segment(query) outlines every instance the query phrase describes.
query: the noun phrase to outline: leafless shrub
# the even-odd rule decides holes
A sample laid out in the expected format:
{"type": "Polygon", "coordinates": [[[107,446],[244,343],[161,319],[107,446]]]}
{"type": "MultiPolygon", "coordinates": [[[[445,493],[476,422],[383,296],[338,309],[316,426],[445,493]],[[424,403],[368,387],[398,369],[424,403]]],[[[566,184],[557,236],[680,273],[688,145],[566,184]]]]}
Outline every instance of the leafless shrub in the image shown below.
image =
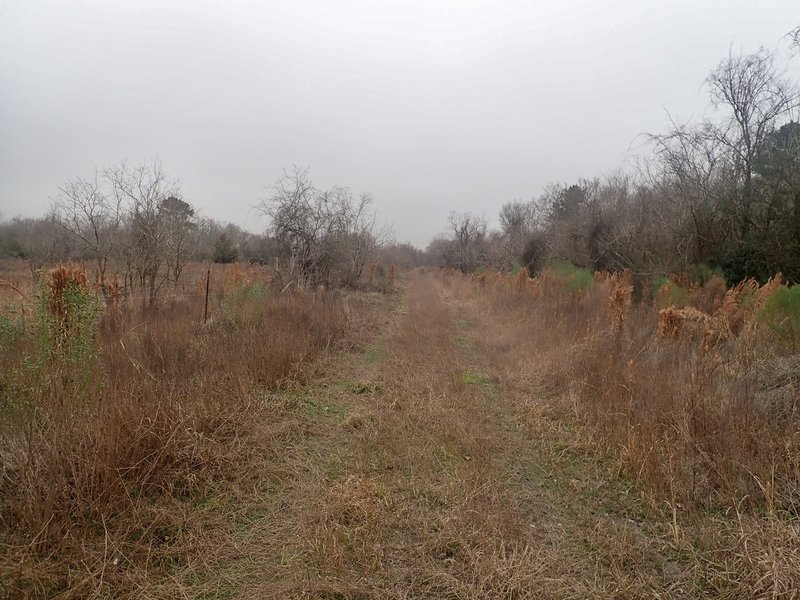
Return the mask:
{"type": "Polygon", "coordinates": [[[338,283],[353,286],[359,281],[366,263],[389,237],[389,232],[378,228],[375,215],[371,210],[373,198],[366,193],[356,201],[348,189],[339,187],[321,190],[314,186],[306,170],[296,167],[285,173],[271,189],[272,196],[257,206],[261,212],[270,218],[272,234],[289,248],[287,278],[313,287],[338,283]]]}
{"type": "Polygon", "coordinates": [[[96,173],[92,180],[77,178],[63,185],[53,207],[55,218],[77,243],[83,254],[94,260],[103,292],[108,293],[105,285],[109,260],[126,266],[125,283],[139,282],[147,291],[148,302],[152,305],[161,286],[170,279],[176,286],[184,266],[191,257],[189,236],[194,227],[194,211],[188,203],[180,199],[180,187],[178,182],[169,178],[158,160],[132,167],[125,162],[96,173]]]}

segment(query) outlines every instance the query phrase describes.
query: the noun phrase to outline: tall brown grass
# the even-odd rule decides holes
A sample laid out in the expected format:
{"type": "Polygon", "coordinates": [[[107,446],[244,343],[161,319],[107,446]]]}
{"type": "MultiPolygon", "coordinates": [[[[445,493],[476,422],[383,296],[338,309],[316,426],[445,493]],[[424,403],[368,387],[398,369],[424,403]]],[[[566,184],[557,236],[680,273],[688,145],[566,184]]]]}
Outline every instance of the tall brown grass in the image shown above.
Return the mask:
{"type": "Polygon", "coordinates": [[[716,596],[769,593],[781,598],[800,588],[800,555],[797,551],[800,496],[800,358],[761,323],[760,314],[768,299],[782,284],[778,275],[762,286],[750,281],[728,290],[717,277],[702,286],[689,286],[686,277],[674,276],[655,296],[633,305],[629,274],[596,274],[591,287],[576,294],[574,285],[556,272],[549,271],[531,281],[496,273],[468,278],[452,274],[462,287],[460,294],[474,297],[508,325],[508,335],[520,355],[508,376],[536,384],[531,393],[549,390],[562,413],[581,419],[595,446],[616,456],[622,468],[647,491],[655,508],[667,508],[676,545],[700,556],[697,578],[716,596]],[[684,528],[691,522],[696,537],[684,539],[684,528]],[[681,299],[680,305],[663,305],[669,297],[681,299]],[[685,296],[673,293],[678,286],[687,290],[685,296]]]}
{"type": "Polygon", "coordinates": [[[104,306],[82,269],[70,265],[52,270],[32,299],[28,317],[8,317],[17,332],[12,343],[0,346],[0,540],[0,597],[124,595],[149,578],[168,577],[193,548],[175,544],[187,527],[175,503],[182,499],[203,498],[210,488],[236,473],[241,441],[253,419],[279,418],[265,400],[264,390],[301,379],[315,355],[341,340],[349,328],[347,299],[336,293],[279,293],[238,273],[227,281],[207,324],[202,324],[203,297],[192,293],[152,307],[118,298],[104,306]],[[74,319],[78,311],[92,328],[79,331],[74,319]],[[71,344],[51,344],[64,338],[71,344]]]}

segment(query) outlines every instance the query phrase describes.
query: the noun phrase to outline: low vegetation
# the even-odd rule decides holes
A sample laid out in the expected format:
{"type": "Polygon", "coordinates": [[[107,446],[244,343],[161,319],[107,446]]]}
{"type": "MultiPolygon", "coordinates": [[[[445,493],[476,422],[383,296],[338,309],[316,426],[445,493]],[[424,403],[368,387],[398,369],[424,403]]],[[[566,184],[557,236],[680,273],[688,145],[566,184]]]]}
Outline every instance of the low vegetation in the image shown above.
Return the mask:
{"type": "Polygon", "coordinates": [[[361,597],[644,597],[790,597],[800,584],[797,526],[800,480],[795,288],[774,277],[763,286],[749,279],[731,288],[711,273],[702,286],[683,273],[646,286],[650,292],[637,300],[631,273],[592,273],[560,262],[539,275],[430,270],[403,274],[370,266],[365,273],[375,291],[402,288],[403,294],[288,290],[261,266],[213,268],[207,323],[204,314],[206,269],[190,265],[185,276],[196,284],[151,306],[145,298],[112,300],[81,266],[63,265],[43,273],[38,285],[18,277],[6,272],[2,329],[2,482],[0,571],[4,595],[14,597],[158,596],[361,597]]]}
{"type": "Polygon", "coordinates": [[[481,304],[493,315],[513,322],[512,342],[517,359],[514,378],[531,385],[543,379],[562,418],[574,418],[583,423],[585,438],[601,453],[611,452],[620,466],[642,487],[656,511],[667,511],[675,548],[690,554],[690,569],[696,569],[695,594],[731,597],[790,597],[799,586],[798,511],[800,504],[800,379],[796,341],[797,286],[785,286],[778,274],[763,285],[749,279],[729,289],[715,276],[702,285],[691,284],[688,275],[674,275],[654,289],[654,295],[632,304],[633,281],[630,272],[611,274],[599,272],[584,286],[585,274],[559,265],[537,277],[476,274],[455,280],[459,294],[481,304]]]}
{"type": "Polygon", "coordinates": [[[200,294],[178,295],[152,307],[144,303],[107,301],[83,266],[63,265],[44,273],[19,312],[3,312],[0,360],[0,460],[0,595],[85,597],[93,593],[117,595],[159,574],[179,573],[199,559],[210,540],[190,540],[199,531],[188,522],[197,504],[227,481],[232,487],[243,472],[236,465],[256,449],[272,452],[295,426],[265,401],[269,390],[291,385],[306,376],[314,356],[341,343],[351,329],[354,309],[343,295],[333,292],[279,292],[263,269],[217,271],[210,315],[204,323],[204,297],[200,294]],[[274,432],[275,439],[253,440],[252,420],[271,420],[288,430],[274,432]]]}

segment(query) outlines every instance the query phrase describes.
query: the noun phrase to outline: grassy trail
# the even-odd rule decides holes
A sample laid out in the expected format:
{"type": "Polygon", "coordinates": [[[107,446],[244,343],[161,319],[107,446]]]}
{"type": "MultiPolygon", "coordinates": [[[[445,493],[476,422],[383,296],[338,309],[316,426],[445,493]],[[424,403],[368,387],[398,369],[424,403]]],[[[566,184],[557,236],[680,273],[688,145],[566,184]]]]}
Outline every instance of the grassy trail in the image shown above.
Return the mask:
{"type": "Polygon", "coordinates": [[[497,332],[503,324],[458,297],[445,281],[428,274],[413,273],[380,334],[365,352],[340,354],[321,379],[283,399],[307,413],[307,430],[285,449],[284,463],[262,503],[241,525],[242,557],[239,577],[218,596],[340,598],[569,598],[680,597],[677,563],[671,559],[665,531],[654,526],[632,486],[581,445],[568,419],[550,414],[537,397],[548,392],[510,377],[507,358],[513,351],[497,332]]]}

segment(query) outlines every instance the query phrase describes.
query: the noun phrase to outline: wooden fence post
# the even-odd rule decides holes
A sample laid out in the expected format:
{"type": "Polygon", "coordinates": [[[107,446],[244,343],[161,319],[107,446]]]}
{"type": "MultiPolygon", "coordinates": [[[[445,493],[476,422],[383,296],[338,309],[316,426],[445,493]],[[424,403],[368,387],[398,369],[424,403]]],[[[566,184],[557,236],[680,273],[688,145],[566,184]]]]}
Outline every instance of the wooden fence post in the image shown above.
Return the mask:
{"type": "Polygon", "coordinates": [[[207,271],[207,276],[205,290],[204,318],[204,324],[208,323],[207,322],[208,314],[208,300],[209,296],[210,278],[210,267],[207,271]]]}

